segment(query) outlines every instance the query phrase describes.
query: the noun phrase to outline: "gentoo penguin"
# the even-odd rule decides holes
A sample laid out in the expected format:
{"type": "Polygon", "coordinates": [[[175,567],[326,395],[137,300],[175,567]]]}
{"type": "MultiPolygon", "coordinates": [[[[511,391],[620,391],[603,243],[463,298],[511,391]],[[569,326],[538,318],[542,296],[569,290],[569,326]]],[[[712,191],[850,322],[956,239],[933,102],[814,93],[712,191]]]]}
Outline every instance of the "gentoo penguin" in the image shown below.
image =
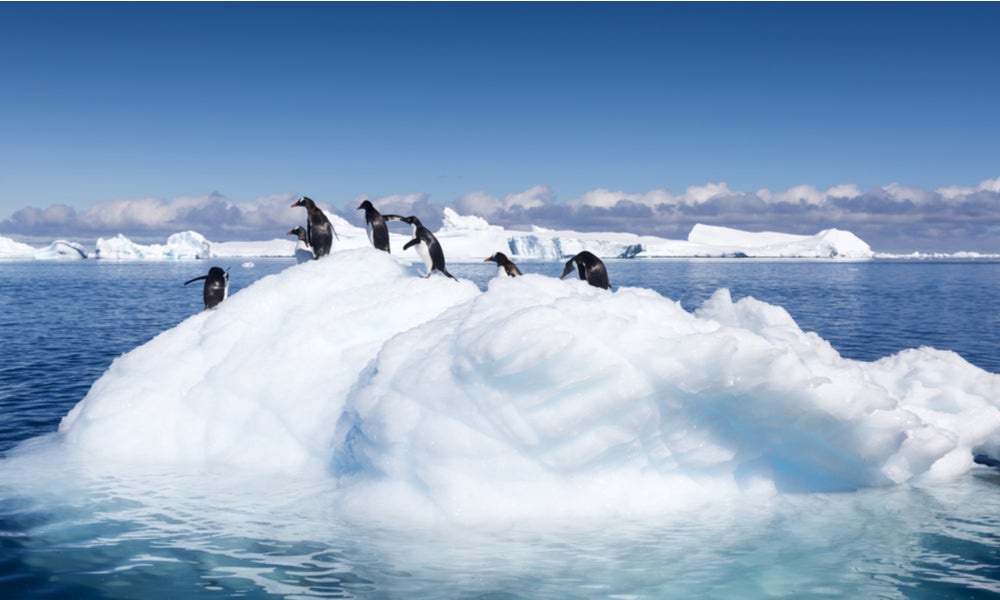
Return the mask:
{"type": "Polygon", "coordinates": [[[568,261],[560,277],[562,279],[571,272],[575,263],[578,269],[580,279],[587,281],[590,285],[605,289],[610,289],[610,285],[605,265],[598,257],[588,251],[582,251],[568,261]]]}
{"type": "Polygon", "coordinates": [[[301,263],[314,259],[314,254],[312,249],[308,244],[306,230],[299,226],[287,232],[287,235],[294,235],[297,237],[297,241],[295,249],[295,256],[297,263],[301,263]]]}
{"type": "Polygon", "coordinates": [[[196,277],[185,282],[184,285],[200,280],[205,280],[203,291],[203,298],[206,310],[213,308],[219,304],[227,297],[229,280],[228,272],[219,267],[211,267],[207,275],[196,277]]]}
{"type": "Polygon", "coordinates": [[[318,208],[310,198],[304,196],[290,206],[292,207],[302,206],[307,209],[307,216],[306,241],[313,250],[315,259],[328,255],[331,249],[333,237],[336,233],[331,223],[322,210],[318,208]]]}
{"type": "Polygon", "coordinates": [[[509,260],[507,256],[501,252],[497,252],[488,258],[484,259],[483,263],[492,261],[497,264],[501,272],[507,276],[512,277],[518,276],[522,274],[518,268],[513,262],[509,260]]]}
{"type": "Polygon", "coordinates": [[[388,231],[385,218],[374,207],[369,200],[364,200],[357,210],[364,209],[366,222],[369,238],[375,248],[386,252],[390,252],[390,244],[388,231]]]}
{"type": "Polygon", "coordinates": [[[401,219],[413,226],[413,238],[404,245],[403,251],[415,245],[418,253],[426,264],[427,272],[423,277],[429,277],[432,271],[436,270],[457,281],[446,269],[443,251],[436,237],[414,216],[409,216],[401,219]]]}

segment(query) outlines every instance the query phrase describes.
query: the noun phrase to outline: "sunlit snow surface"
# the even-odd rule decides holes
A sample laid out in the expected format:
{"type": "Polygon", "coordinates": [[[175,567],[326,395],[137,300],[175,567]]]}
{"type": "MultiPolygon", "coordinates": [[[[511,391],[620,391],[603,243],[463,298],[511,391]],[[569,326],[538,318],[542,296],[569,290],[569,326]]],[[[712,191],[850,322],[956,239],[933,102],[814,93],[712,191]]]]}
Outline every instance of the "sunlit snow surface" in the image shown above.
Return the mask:
{"type": "Polygon", "coordinates": [[[971,469],[973,453],[1000,454],[1000,377],[973,366],[954,353],[925,348],[908,350],[872,363],[844,359],[816,334],[802,332],[784,309],[748,298],[734,303],[723,289],[691,314],[674,301],[642,288],[599,290],[579,281],[537,275],[494,279],[484,293],[471,282],[417,277],[411,264],[366,247],[287,268],[236,293],[214,310],[201,312],[116,360],[60,425],[58,435],[21,449],[11,460],[31,461],[32,455],[59,454],[82,471],[127,472],[135,469],[222,470],[251,478],[304,477],[335,490],[337,513],[363,517],[478,521],[610,515],[658,515],[741,497],[771,497],[789,492],[825,492],[954,478],[971,469]]]}

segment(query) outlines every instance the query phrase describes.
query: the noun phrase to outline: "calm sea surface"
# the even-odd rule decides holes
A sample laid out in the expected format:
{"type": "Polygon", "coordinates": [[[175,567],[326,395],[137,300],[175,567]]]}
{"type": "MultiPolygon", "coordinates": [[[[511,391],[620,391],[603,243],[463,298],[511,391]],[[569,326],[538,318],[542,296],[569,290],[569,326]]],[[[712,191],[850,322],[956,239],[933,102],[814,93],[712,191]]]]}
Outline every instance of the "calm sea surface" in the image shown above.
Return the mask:
{"type": "MultiPolygon", "coordinates": [[[[336,515],[312,514],[308,520],[281,515],[282,526],[260,519],[279,501],[239,498],[217,507],[222,492],[197,500],[166,498],[152,515],[145,498],[130,498],[118,482],[95,486],[87,497],[39,499],[11,495],[0,484],[0,598],[351,597],[518,598],[811,597],[956,598],[1000,596],[1000,474],[981,469],[964,480],[930,490],[901,487],[844,494],[789,497],[721,520],[708,514],[689,523],[618,523],[611,533],[607,523],[567,528],[513,528],[491,534],[416,530],[401,539],[398,533],[337,522],[336,515]]],[[[214,266],[231,267],[231,293],[294,264],[291,260],[268,259],[243,267],[242,261],[123,263],[90,260],[75,262],[0,262],[0,460],[19,443],[55,431],[60,420],[83,396],[112,360],[201,309],[201,286],[181,284],[214,266]]],[[[835,262],[728,260],[607,261],[613,286],[648,286],[693,311],[719,287],[730,288],[734,300],[748,295],[786,308],[804,330],[817,332],[845,357],[872,361],[906,348],[925,346],[954,351],[984,370],[1000,373],[1000,262],[835,262]]],[[[484,286],[497,272],[491,264],[449,264],[452,273],[484,286]]],[[[561,263],[526,262],[521,271],[559,275],[561,263]]],[[[302,501],[293,494],[284,506],[302,501]]]]}

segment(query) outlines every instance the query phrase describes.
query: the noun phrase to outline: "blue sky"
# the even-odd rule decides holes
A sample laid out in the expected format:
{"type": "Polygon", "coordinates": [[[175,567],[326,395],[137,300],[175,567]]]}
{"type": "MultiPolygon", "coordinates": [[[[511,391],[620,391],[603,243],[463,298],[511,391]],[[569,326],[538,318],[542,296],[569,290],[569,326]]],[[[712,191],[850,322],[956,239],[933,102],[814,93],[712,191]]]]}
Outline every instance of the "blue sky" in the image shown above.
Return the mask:
{"type": "Polygon", "coordinates": [[[994,36],[1000,9],[995,3],[739,3],[551,3],[471,4],[319,3],[1,3],[0,13],[0,234],[22,237],[161,234],[187,226],[212,233],[220,218],[236,221],[215,236],[278,238],[301,215],[276,212],[288,198],[304,194],[355,220],[357,198],[429,214],[447,204],[504,225],[626,230],[683,238],[694,222],[801,233],[832,227],[853,230],[879,250],[1000,250],[1000,76],[1000,53],[994,36]]]}

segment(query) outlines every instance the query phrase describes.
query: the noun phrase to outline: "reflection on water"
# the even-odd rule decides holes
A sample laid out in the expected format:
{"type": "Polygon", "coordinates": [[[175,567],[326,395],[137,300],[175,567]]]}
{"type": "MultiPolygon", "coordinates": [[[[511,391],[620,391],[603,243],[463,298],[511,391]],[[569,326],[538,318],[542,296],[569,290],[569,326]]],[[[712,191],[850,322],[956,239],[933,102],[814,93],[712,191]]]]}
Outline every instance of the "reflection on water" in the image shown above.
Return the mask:
{"type": "Polygon", "coordinates": [[[1000,476],[984,469],[959,482],[927,488],[896,487],[841,494],[782,495],[760,503],[733,497],[698,509],[651,519],[486,524],[465,530],[444,524],[424,525],[355,522],[339,511],[334,481],[271,477],[266,482],[230,474],[129,473],[128,477],[86,474],[69,484],[51,473],[22,490],[3,489],[0,573],[0,591],[17,592],[19,597],[144,598],[241,596],[474,598],[706,597],[711,598],[820,597],[963,598],[1000,593],[1000,476]]]}

